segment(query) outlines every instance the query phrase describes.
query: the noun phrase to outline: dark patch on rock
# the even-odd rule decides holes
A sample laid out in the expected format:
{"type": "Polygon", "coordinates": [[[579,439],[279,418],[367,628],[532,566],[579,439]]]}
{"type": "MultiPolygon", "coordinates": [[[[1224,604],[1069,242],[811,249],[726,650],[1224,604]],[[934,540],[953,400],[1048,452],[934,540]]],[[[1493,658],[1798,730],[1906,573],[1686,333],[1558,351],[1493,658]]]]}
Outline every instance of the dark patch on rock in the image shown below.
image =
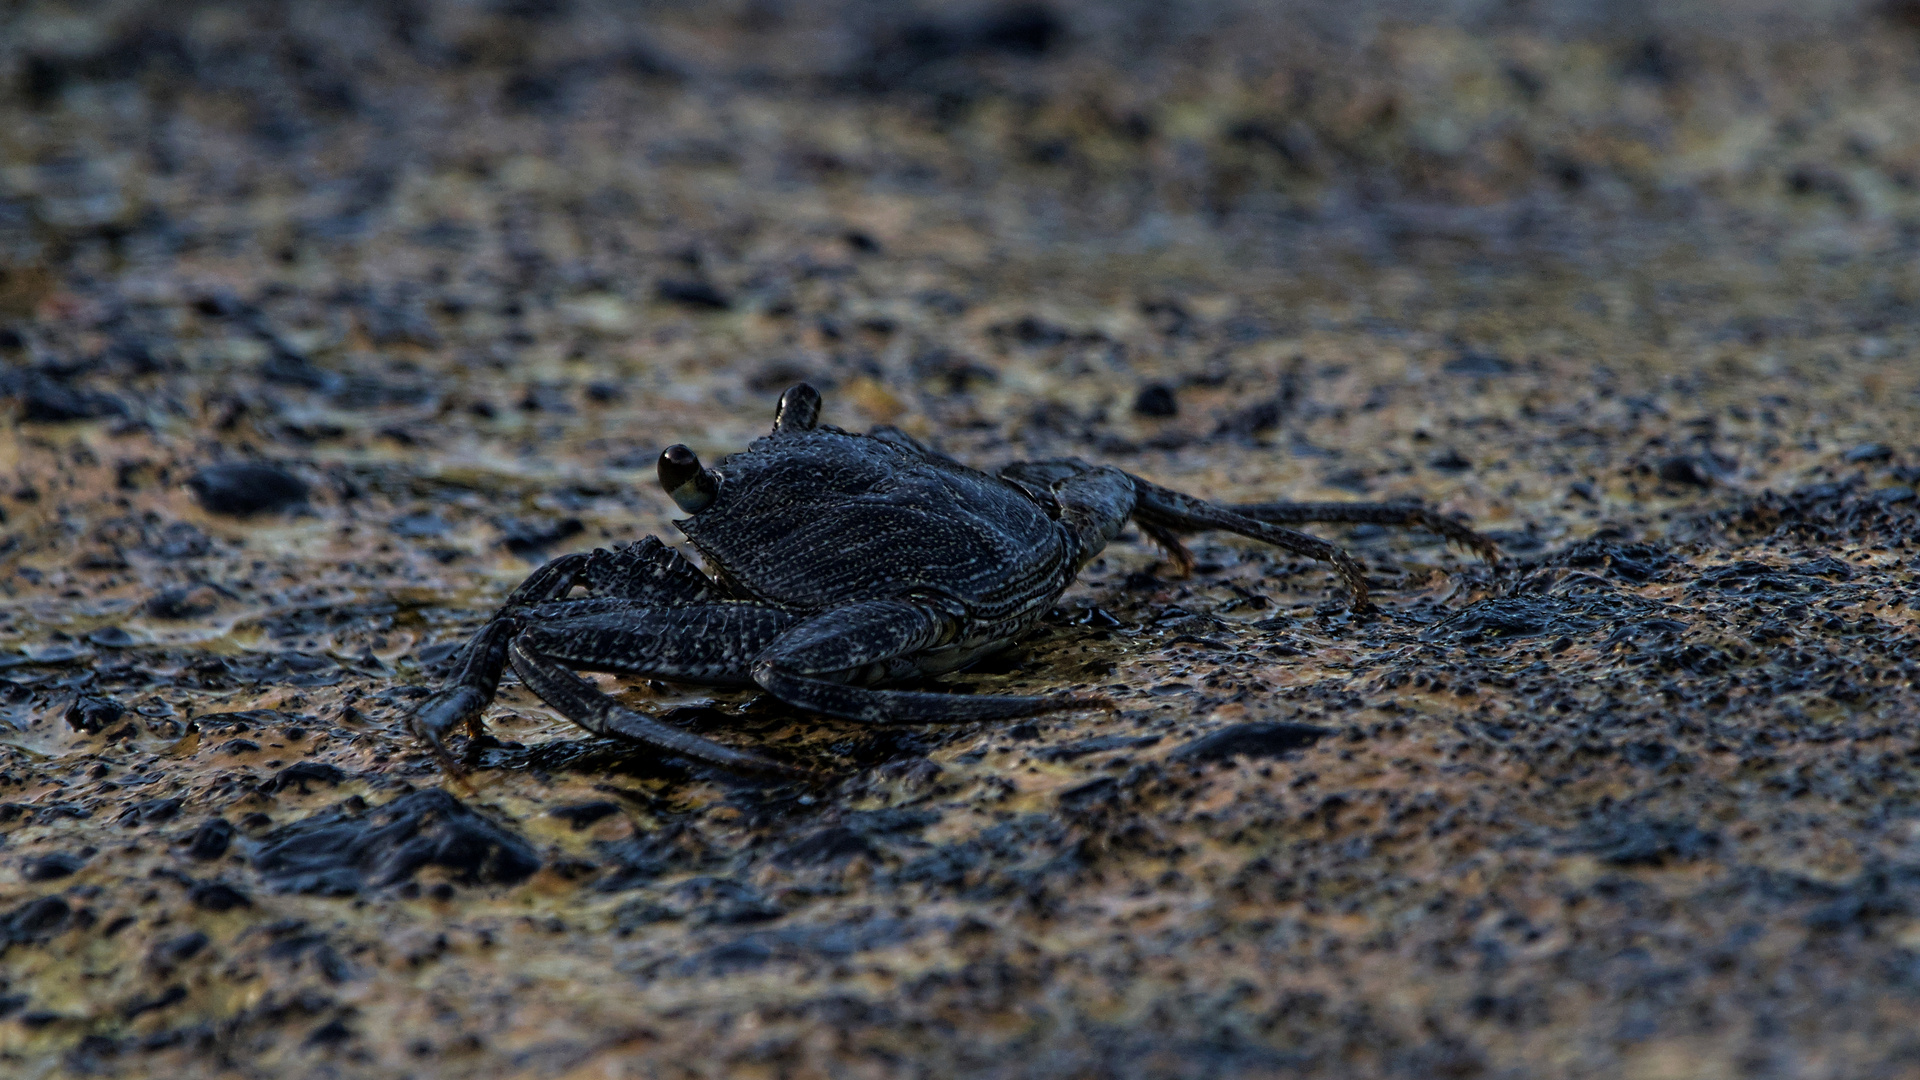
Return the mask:
{"type": "Polygon", "coordinates": [[[351,980],[355,975],[352,965],[345,960],[323,933],[303,932],[306,924],[300,920],[289,923],[284,935],[267,948],[266,954],[270,959],[297,964],[303,961],[311,961],[314,968],[328,983],[339,984],[351,980]]]}
{"type": "Polygon", "coordinates": [[[1678,561],[1666,548],[1656,544],[1624,542],[1614,539],[1595,537],[1571,545],[1548,560],[1547,564],[1598,570],[1636,584],[1662,579],[1662,570],[1678,561]]]}
{"type": "Polygon", "coordinates": [[[251,898],[244,892],[224,881],[195,882],[189,889],[189,898],[194,905],[214,912],[225,912],[236,908],[252,906],[251,898]]]}
{"type": "Polygon", "coordinates": [[[859,832],[843,826],[834,826],[812,834],[793,844],[775,856],[775,861],[784,865],[814,865],[829,864],[858,856],[874,856],[874,850],[859,832]]]}
{"type": "Polygon", "coordinates": [[[1150,746],[1161,742],[1161,737],[1157,735],[1133,736],[1110,735],[1091,738],[1054,746],[1043,747],[1035,751],[1034,756],[1047,762],[1070,761],[1086,755],[1150,746]]]}
{"type": "Polygon", "coordinates": [[[65,712],[65,720],[73,730],[84,732],[90,735],[98,734],[121,719],[127,711],[123,705],[110,699],[79,694],[65,712]]]}
{"type": "Polygon", "coordinates": [[[1621,756],[1636,766],[1650,768],[1660,768],[1674,761],[1677,756],[1673,746],[1659,740],[1644,740],[1628,743],[1621,747],[1621,756]]]}
{"type": "Polygon", "coordinates": [[[342,1020],[334,1019],[315,1029],[305,1040],[307,1046],[332,1046],[351,1039],[354,1035],[342,1020]]]}
{"type": "Polygon", "coordinates": [[[147,958],[147,965],[158,974],[169,974],[181,964],[199,954],[210,942],[209,935],[199,931],[191,931],[157,943],[150,951],[147,958]]]}
{"type": "Polygon", "coordinates": [[[47,939],[65,928],[74,911],[67,902],[59,896],[44,896],[26,902],[0,918],[0,952],[8,944],[27,944],[47,939]]]}
{"type": "Polygon", "coordinates": [[[698,310],[719,311],[729,310],[732,305],[730,299],[712,284],[702,280],[690,280],[668,279],[657,283],[655,292],[659,299],[698,310]]]}
{"type": "Polygon", "coordinates": [[[683,905],[690,919],[697,925],[742,925],[776,920],[784,916],[785,912],[756,889],[745,883],[731,878],[711,877],[696,877],[679,883],[672,888],[672,896],[683,905]]]}
{"type": "Polygon", "coordinates": [[[116,649],[125,648],[136,644],[136,639],[123,628],[115,626],[98,628],[88,633],[85,638],[88,643],[103,648],[116,649]]]}
{"type": "Polygon", "coordinates": [[[214,818],[203,824],[192,836],[189,842],[187,854],[196,861],[210,861],[225,855],[234,834],[234,827],[224,819],[214,818]]]}
{"type": "Polygon", "coordinates": [[[539,869],[539,857],[523,838],[477,812],[442,789],[415,792],[369,811],[352,799],[337,808],[269,833],[254,859],[255,869],[278,889],[340,897],[409,880],[424,866],[441,866],[462,884],[515,884],[539,869]]]}
{"type": "Polygon", "coordinates": [[[1713,485],[1717,470],[1700,457],[1683,455],[1667,458],[1658,466],[1657,473],[1660,480],[1669,483],[1706,488],[1713,485]]]}
{"type": "Polygon", "coordinates": [[[143,800],[130,806],[121,816],[122,822],[136,822],[142,825],[149,825],[163,823],[174,819],[183,805],[183,800],[179,798],[163,798],[143,800]]]}
{"type": "Polygon", "coordinates": [[[1628,818],[1604,821],[1595,825],[1589,832],[1589,836],[1575,848],[1595,855],[1604,862],[1621,866],[1659,866],[1675,862],[1687,862],[1706,856],[1718,848],[1721,842],[1717,834],[1684,822],[1628,818]]]}
{"type": "Polygon", "coordinates": [[[1066,35],[1066,27],[1059,16],[1048,6],[1036,3],[1011,3],[989,11],[973,26],[970,37],[979,48],[1013,55],[1040,56],[1052,51],[1066,35]]]}
{"type": "Polygon", "coordinates": [[[1853,542],[1910,541],[1916,534],[1916,514],[1909,501],[1886,501],[1863,489],[1860,477],[1845,481],[1809,485],[1784,494],[1769,491],[1709,519],[1735,537],[1760,538],[1790,538],[1801,542],[1832,546],[1853,542]]]}
{"type": "Polygon", "coordinates": [[[428,539],[444,535],[452,527],[437,514],[431,511],[422,511],[401,516],[393,520],[388,528],[395,535],[411,539],[428,539]]]}
{"type": "Polygon", "coordinates": [[[203,467],[186,481],[202,507],[211,513],[240,517],[287,510],[306,502],[309,494],[308,485],[298,477],[278,466],[261,463],[228,463],[203,467]]]}
{"type": "Polygon", "coordinates": [[[573,830],[578,831],[604,818],[620,812],[620,804],[607,800],[596,801],[556,807],[548,811],[548,815],[566,821],[573,830]]]}
{"type": "Polygon", "coordinates": [[[1173,417],[1178,414],[1179,408],[1174,388],[1164,383],[1150,383],[1140,389],[1133,404],[1133,412],[1138,415],[1157,418],[1173,417]]]}
{"type": "Polygon", "coordinates": [[[158,994],[151,996],[137,996],[121,1006],[119,1012],[122,1019],[130,1021],[148,1012],[163,1010],[187,998],[188,992],[185,987],[177,984],[168,987],[158,994]]]}
{"type": "Polygon", "coordinates": [[[1076,334],[1070,329],[1030,316],[1025,316],[1013,323],[994,326],[990,331],[995,337],[1010,338],[1021,346],[1036,348],[1044,348],[1058,346],[1075,340],[1076,334]]]}
{"type": "Polygon", "coordinates": [[[1515,371],[1515,365],[1510,361],[1496,354],[1474,349],[1466,349],[1443,365],[1443,371],[1452,375],[1479,377],[1493,377],[1509,375],[1515,371]]]}
{"type": "Polygon", "coordinates": [[[1331,471],[1322,476],[1321,482],[1329,486],[1350,492],[1356,495],[1366,495],[1373,490],[1373,477],[1367,470],[1360,468],[1348,468],[1331,471]]]}
{"type": "Polygon", "coordinates": [[[1172,760],[1193,761],[1220,760],[1236,756],[1259,757],[1275,757],[1310,746],[1334,731],[1317,725],[1291,722],[1253,722],[1233,725],[1192,741],[1176,749],[1170,756],[1172,760]]]}
{"type": "MultiPolygon", "coordinates": [[[[789,358],[782,358],[766,361],[745,377],[745,382],[749,389],[763,393],[777,393],[798,382],[807,382],[819,388],[831,387],[832,379],[822,371],[800,360],[789,358]]],[[[644,466],[652,467],[657,454],[649,453],[645,455],[644,466]]]]}
{"type": "Polygon", "coordinates": [[[1059,797],[1063,804],[1069,804],[1101,798],[1118,790],[1118,781],[1112,777],[1101,777],[1065,789],[1060,792],[1059,797]]]}
{"type": "Polygon", "coordinates": [[[17,392],[19,397],[19,420],[30,423],[58,423],[89,420],[125,415],[127,410],[123,402],[112,394],[78,388],[41,376],[27,378],[17,392]]]}
{"type": "Polygon", "coordinates": [[[1920,867],[1908,865],[1891,865],[1875,861],[1837,889],[1838,895],[1810,910],[1804,918],[1805,926],[1817,932],[1834,933],[1857,928],[1869,928],[1880,918],[1911,916],[1920,906],[1915,897],[1920,894],[1920,867]]]}
{"type": "Polygon", "coordinates": [[[725,972],[756,968],[770,962],[799,962],[840,959],[911,941],[937,928],[937,923],[883,917],[813,925],[784,927],[757,931],[710,948],[679,964],[678,971],[687,974],[703,971],[725,972]]]}
{"type": "Polygon", "coordinates": [[[874,32],[865,55],[847,73],[848,82],[866,91],[883,92],[915,89],[954,92],[956,87],[972,84],[960,62],[997,55],[1035,60],[1054,52],[1066,36],[1066,24],[1050,7],[1033,3],[1013,3],[952,18],[924,18],[882,26],[874,32]]]}
{"type": "Polygon", "coordinates": [[[614,910],[613,920],[615,931],[620,936],[625,937],[642,928],[666,921],[682,918],[684,914],[676,909],[642,898],[625,901],[614,910]]]}
{"type": "Polygon", "coordinates": [[[24,859],[21,865],[21,877],[28,882],[43,882],[68,877],[79,871],[86,863],[86,858],[70,852],[56,852],[24,859]]]}
{"type": "Polygon", "coordinates": [[[194,723],[205,730],[225,732],[246,732],[257,726],[270,726],[293,722],[297,717],[275,710],[258,709],[228,712],[208,713],[194,718],[194,723]]]}
{"type": "Polygon", "coordinates": [[[617,383],[603,380],[595,380],[587,383],[584,387],[584,392],[587,399],[596,404],[612,404],[626,400],[627,396],[626,389],[617,383]]]}
{"type": "MultiPolygon", "coordinates": [[[[988,828],[976,836],[938,846],[887,875],[893,880],[975,900],[1021,894],[1037,896],[1057,882],[1077,874],[1087,865],[1083,839],[1053,814],[1026,814],[988,828]]],[[[1111,792],[1119,782],[1107,776],[1082,787],[1111,792]]],[[[1060,795],[1068,803],[1071,790],[1060,795]]]]}
{"type": "Polygon", "coordinates": [[[344,381],[338,374],[319,367],[300,354],[287,351],[277,351],[256,369],[256,373],[267,382],[304,389],[326,391],[336,389],[344,381]]]}
{"type": "Polygon", "coordinates": [[[272,794],[296,785],[303,794],[309,791],[309,782],[320,782],[335,786],[349,779],[349,774],[336,766],[321,762],[301,761],[284,768],[263,786],[262,790],[272,794]]]}
{"type": "MultiPolygon", "coordinates": [[[[1554,635],[1577,638],[1608,627],[1617,629],[1681,613],[1678,609],[1617,589],[1603,578],[1588,573],[1548,569],[1517,584],[1512,595],[1479,600],[1452,617],[1420,633],[1423,641],[1468,644],[1554,635]]],[[[1645,569],[1637,566],[1630,573],[1645,569]]]]}
{"type": "Polygon", "coordinates": [[[602,892],[618,892],[644,886],[671,869],[685,870],[701,864],[704,854],[698,847],[697,837],[687,829],[674,828],[597,845],[600,851],[613,868],[593,884],[594,890],[602,892]]]}
{"type": "Polygon", "coordinates": [[[530,561],[543,560],[546,549],[585,532],[585,526],[578,517],[569,517],[556,520],[512,520],[499,523],[502,533],[501,543],[512,553],[530,561]]]}
{"type": "Polygon", "coordinates": [[[1835,560],[1821,559],[1791,567],[1781,567],[1753,560],[1741,560],[1702,571],[1687,587],[1690,592],[1713,591],[1735,593],[1776,594],[1783,597],[1807,595],[1823,591],[1826,587],[1820,576],[1834,576],[1847,581],[1852,575],[1852,569],[1835,560]]]}
{"type": "Polygon", "coordinates": [[[773,949],[766,941],[756,938],[745,938],[722,944],[707,950],[698,958],[700,965],[718,972],[746,970],[761,966],[773,958],[773,949]]]}
{"type": "Polygon", "coordinates": [[[1214,434],[1249,439],[1262,435],[1279,427],[1288,409],[1288,403],[1277,397],[1272,399],[1260,401],[1236,411],[1221,421],[1214,434]]]}

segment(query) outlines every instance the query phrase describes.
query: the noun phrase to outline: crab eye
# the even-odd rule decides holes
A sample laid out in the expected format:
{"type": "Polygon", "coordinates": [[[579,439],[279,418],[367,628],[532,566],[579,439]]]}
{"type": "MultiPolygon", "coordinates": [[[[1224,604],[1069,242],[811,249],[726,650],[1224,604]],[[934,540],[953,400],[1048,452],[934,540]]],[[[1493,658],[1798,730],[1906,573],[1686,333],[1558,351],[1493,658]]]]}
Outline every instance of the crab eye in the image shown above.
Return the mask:
{"type": "Polygon", "coordinates": [[[680,509],[689,514],[696,514],[710,505],[717,494],[719,485],[717,475],[702,466],[696,454],[684,445],[676,444],[663,451],[658,463],[658,474],[662,486],[680,509]]]}
{"type": "Polygon", "coordinates": [[[804,382],[791,387],[783,393],[776,411],[773,433],[799,432],[811,430],[817,425],[822,402],[818,391],[804,382]]]}

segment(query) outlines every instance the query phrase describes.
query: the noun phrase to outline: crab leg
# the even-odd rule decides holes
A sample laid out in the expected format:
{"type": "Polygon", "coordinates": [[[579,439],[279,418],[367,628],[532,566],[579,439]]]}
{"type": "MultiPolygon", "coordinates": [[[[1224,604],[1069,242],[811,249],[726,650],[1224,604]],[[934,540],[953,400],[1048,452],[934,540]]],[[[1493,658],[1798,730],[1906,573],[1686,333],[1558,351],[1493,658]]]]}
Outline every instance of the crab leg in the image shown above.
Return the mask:
{"type": "Polygon", "coordinates": [[[529,689],[576,724],[597,735],[624,738],[734,771],[773,774],[802,778],[817,776],[812,772],[719,744],[663,723],[621,705],[558,662],[536,651],[530,640],[534,635],[524,634],[514,639],[507,650],[515,671],[529,689]]]}
{"type": "Polygon", "coordinates": [[[805,620],[774,642],[751,667],[754,681],[788,704],[838,717],[873,723],[971,722],[1011,719],[1064,710],[1112,707],[1108,700],[1095,694],[1063,693],[1041,696],[970,695],[869,689],[846,680],[878,681],[916,674],[910,657],[950,641],[957,628],[953,617],[928,606],[902,601],[871,601],[828,610],[805,620]]]}
{"type": "Polygon", "coordinates": [[[444,748],[447,735],[461,725],[477,733],[480,717],[495,695],[508,658],[508,645],[534,615],[542,620],[589,614],[597,607],[573,608],[572,603],[584,603],[602,608],[643,602],[651,607],[670,608],[712,600],[718,588],[676,552],[652,536],[620,550],[598,550],[561,556],[538,568],[510,594],[489,622],[468,643],[454,661],[452,673],[440,690],[411,714],[408,721],[415,734],[429,744],[445,768],[456,776],[463,773],[444,748]],[[560,600],[578,583],[607,600],[570,602],[560,600]]]}
{"type": "MultiPolygon", "coordinates": [[[[653,608],[640,601],[600,597],[548,603],[494,620],[475,640],[485,640],[488,658],[504,657],[527,687],[570,720],[596,735],[626,738],[733,770],[800,776],[810,773],[694,736],[620,705],[568,668],[620,672],[709,685],[750,686],[752,658],[798,620],[795,615],[754,604],[729,602],[653,608]]],[[[472,695],[459,703],[478,702],[473,715],[483,711],[500,674],[497,665],[490,670],[492,684],[443,690],[442,697],[465,691],[472,695]]]]}
{"type": "Polygon", "coordinates": [[[514,641],[514,647],[574,669],[616,672],[712,686],[752,686],[751,666],[756,658],[802,617],[757,603],[727,602],[655,609],[631,602],[589,599],[558,606],[551,617],[530,623],[514,641]],[[581,612],[571,617],[562,614],[568,606],[581,612]]]}
{"type": "Polygon", "coordinates": [[[1244,516],[1271,523],[1286,524],[1317,523],[1356,523],[1390,525],[1424,528],[1472,550],[1489,563],[1497,562],[1502,554],[1493,541],[1457,521],[1421,506],[1389,503],[1296,502],[1268,502],[1264,503],[1231,505],[1227,509],[1244,516]]]}
{"type": "Polygon", "coordinates": [[[407,723],[418,737],[427,742],[446,770],[457,776],[463,772],[445,748],[445,736],[458,726],[477,727],[481,715],[495,695],[507,658],[507,645],[521,627],[521,612],[527,607],[563,596],[574,586],[590,561],[589,554],[581,553],[559,557],[541,566],[508,596],[500,611],[464,646],[454,662],[452,674],[443,687],[411,714],[407,723]]]}
{"type": "Polygon", "coordinates": [[[1364,569],[1344,550],[1328,541],[1248,516],[1234,510],[1168,489],[1137,477],[1132,477],[1139,497],[1132,516],[1152,538],[1175,537],[1180,533],[1207,530],[1224,530],[1255,539],[1332,565],[1348,589],[1350,609],[1359,613],[1371,608],[1364,569]]]}

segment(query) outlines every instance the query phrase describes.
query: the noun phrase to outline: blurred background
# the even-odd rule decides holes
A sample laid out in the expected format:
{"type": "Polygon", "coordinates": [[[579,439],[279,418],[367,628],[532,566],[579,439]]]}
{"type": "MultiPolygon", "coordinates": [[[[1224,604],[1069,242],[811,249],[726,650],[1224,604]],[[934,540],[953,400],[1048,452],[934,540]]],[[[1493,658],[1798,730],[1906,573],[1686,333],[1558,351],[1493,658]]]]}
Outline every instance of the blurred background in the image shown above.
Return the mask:
{"type": "Polygon", "coordinates": [[[865,416],[928,431],[998,426],[1010,438],[1124,447],[1236,429],[1263,437],[1276,425],[1233,409],[1235,398],[1270,398],[1308,335],[1355,333],[1438,363],[1502,367],[1557,353],[1592,363],[1652,355],[1667,374],[1753,360],[1752,347],[1843,329],[1867,334],[1912,320],[1920,213],[1920,10],[1911,3],[1055,3],[407,1],[391,3],[18,4],[0,16],[0,356],[22,417],[123,416],[379,457],[424,441],[461,455],[527,456],[559,416],[593,468],[639,466],[661,440],[620,448],[672,398],[683,434],[705,452],[747,436],[782,385],[801,377],[851,391],[865,416]]]}
{"type": "MultiPolygon", "coordinates": [[[[1907,0],[1866,3],[1055,3],[405,1],[389,3],[95,3],[10,5],[0,24],[0,316],[10,320],[9,363],[195,365],[196,341],[230,334],[223,304],[252,305],[308,360],[343,374],[358,353],[447,352],[471,365],[585,362],[602,376],[630,380],[676,350],[656,340],[682,311],[786,319],[771,339],[737,318],[725,362],[769,386],[804,368],[870,374],[897,393],[977,376],[933,327],[961,316],[998,269],[1142,293],[1124,314],[1151,322],[1183,318],[1146,295],[1184,272],[1249,290],[1284,279],[1299,295],[1238,314],[1243,336],[1300,322],[1310,281],[1391,321],[1447,285],[1372,272],[1432,263],[1469,276],[1527,266],[1613,277],[1632,294],[1591,299],[1624,320],[1657,323],[1675,285],[1646,285],[1635,268],[1673,254],[1865,259],[1913,252],[1920,215],[1920,10],[1907,0]],[[890,332],[863,328],[858,305],[899,304],[890,332]]],[[[1014,319],[1005,332],[1036,340],[1075,329],[1014,319]]],[[[320,377],[287,361],[280,382],[320,377]]]]}

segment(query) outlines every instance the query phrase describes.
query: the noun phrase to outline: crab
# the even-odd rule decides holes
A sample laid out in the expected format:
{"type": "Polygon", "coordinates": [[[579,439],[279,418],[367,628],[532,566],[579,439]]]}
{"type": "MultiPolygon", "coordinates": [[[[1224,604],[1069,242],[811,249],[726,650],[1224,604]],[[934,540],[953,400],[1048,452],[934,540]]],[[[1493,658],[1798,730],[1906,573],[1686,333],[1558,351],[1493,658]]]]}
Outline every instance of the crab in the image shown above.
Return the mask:
{"type": "Polygon", "coordinates": [[[536,696],[582,728],[737,772],[806,776],[808,771],[702,738],[621,704],[577,673],[584,669],[722,687],[759,688],[793,707],[874,725],[1000,721],[1059,711],[1113,708],[1104,696],[1074,692],[1019,696],[944,693],[889,685],[958,670],[1017,641],[1049,611],[1081,570],[1132,520],[1182,576],[1194,566],[1182,534],[1221,529],[1331,564],[1355,612],[1370,610],[1364,568],[1337,545],[1285,526],[1309,521],[1420,526],[1497,561],[1496,545],[1466,525],[1414,504],[1274,502],[1226,506],[1179,493],[1115,468],[1074,459],[1016,462],[993,474],[977,471],[887,425],[860,435],[820,423],[821,396],[801,383],[782,394],[770,434],[709,469],[684,445],[669,446],[658,459],[659,482],[687,517],[675,523],[712,572],[706,574],[654,536],[624,547],[563,555],[534,571],[456,655],[448,680],[409,717],[413,729],[456,777],[464,772],[447,751],[447,736],[462,725],[475,737],[507,665],[536,696]]]}

